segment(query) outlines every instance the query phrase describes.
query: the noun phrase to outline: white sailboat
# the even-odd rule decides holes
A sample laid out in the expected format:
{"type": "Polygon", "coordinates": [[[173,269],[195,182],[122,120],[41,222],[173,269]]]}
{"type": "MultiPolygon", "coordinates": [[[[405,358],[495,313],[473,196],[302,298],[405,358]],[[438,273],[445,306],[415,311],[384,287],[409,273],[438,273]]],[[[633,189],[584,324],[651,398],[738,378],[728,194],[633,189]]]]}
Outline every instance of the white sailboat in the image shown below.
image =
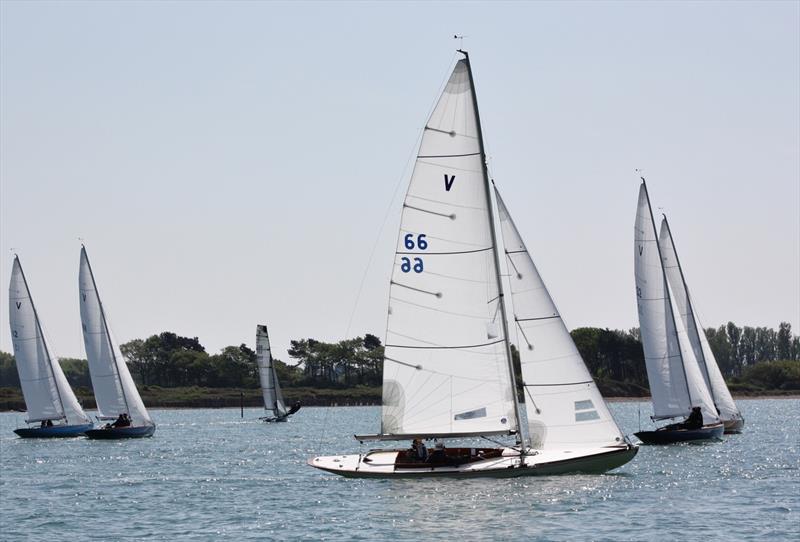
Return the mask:
{"type": "Polygon", "coordinates": [[[659,243],[667,279],[675,296],[675,302],[682,321],[686,328],[695,357],[699,363],[705,383],[711,393],[714,404],[724,425],[724,433],[740,433],[744,425],[744,419],[733,399],[708,342],[694,307],[676,249],[667,218],[664,216],[661,225],[659,243]]]}
{"type": "Polygon", "coordinates": [[[654,410],[653,421],[690,416],[686,423],[671,424],[654,431],[640,431],[635,435],[647,444],[661,444],[682,441],[718,438],[723,434],[723,427],[694,352],[683,320],[675,315],[681,313],[676,304],[673,288],[668,280],[658,240],[646,185],[643,178],[638,199],[634,241],[635,278],[641,337],[654,410]]]}
{"type": "Polygon", "coordinates": [[[16,365],[27,410],[26,424],[39,424],[38,427],[17,428],[14,432],[22,438],[72,437],[81,435],[92,427],[92,423],[81,407],[45,337],[19,258],[15,254],[9,287],[9,322],[16,365]]]}
{"type": "Polygon", "coordinates": [[[468,477],[477,476],[510,477],[582,471],[589,472],[607,471],[628,462],[637,452],[617,428],[573,344],[500,197],[496,198],[509,267],[516,270],[512,275],[511,297],[515,308],[515,324],[526,339],[521,358],[528,411],[528,427],[522,427],[520,408],[516,398],[506,307],[500,271],[500,251],[495,232],[495,215],[469,58],[464,51],[464,58],[458,62],[425,128],[404,204],[390,288],[384,364],[381,433],[356,437],[359,441],[516,436],[516,445],[486,448],[437,448],[429,456],[417,441],[414,449],[377,449],[364,454],[316,457],[309,460],[310,466],[349,477],[468,477]]]}
{"type": "Polygon", "coordinates": [[[256,351],[260,382],[265,408],[270,414],[262,418],[266,422],[285,422],[293,414],[299,410],[301,404],[295,403],[289,410],[285,405],[271,353],[268,331],[266,325],[257,325],[256,336],[256,351]]]}
{"type": "Polygon", "coordinates": [[[93,387],[100,419],[117,420],[103,427],[86,432],[87,437],[97,439],[112,439],[150,437],[155,431],[156,426],[145,408],[120,349],[111,332],[85,247],[81,247],[79,281],[79,300],[84,342],[93,387]]]}

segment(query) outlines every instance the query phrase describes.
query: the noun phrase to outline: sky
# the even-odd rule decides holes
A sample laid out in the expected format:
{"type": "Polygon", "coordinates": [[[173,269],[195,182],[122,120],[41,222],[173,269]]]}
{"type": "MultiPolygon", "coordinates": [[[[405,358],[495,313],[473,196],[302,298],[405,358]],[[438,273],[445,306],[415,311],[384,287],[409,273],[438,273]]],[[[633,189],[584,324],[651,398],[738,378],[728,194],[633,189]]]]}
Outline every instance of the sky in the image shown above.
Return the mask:
{"type": "Polygon", "coordinates": [[[389,278],[402,201],[422,126],[462,46],[470,51],[490,170],[568,327],[592,326],[627,329],[638,325],[633,272],[633,227],[641,168],[647,178],[654,211],[667,213],[689,287],[704,326],[736,324],[774,327],[787,320],[800,330],[800,2],[418,2],[4,2],[0,2],[0,350],[10,351],[7,287],[14,252],[18,253],[52,349],[61,357],[84,357],[76,286],[81,238],[86,246],[112,328],[120,343],[166,331],[199,338],[211,354],[228,345],[255,344],[255,324],[268,324],[276,357],[286,360],[289,340],[307,337],[332,341],[369,332],[384,338],[389,278]]]}

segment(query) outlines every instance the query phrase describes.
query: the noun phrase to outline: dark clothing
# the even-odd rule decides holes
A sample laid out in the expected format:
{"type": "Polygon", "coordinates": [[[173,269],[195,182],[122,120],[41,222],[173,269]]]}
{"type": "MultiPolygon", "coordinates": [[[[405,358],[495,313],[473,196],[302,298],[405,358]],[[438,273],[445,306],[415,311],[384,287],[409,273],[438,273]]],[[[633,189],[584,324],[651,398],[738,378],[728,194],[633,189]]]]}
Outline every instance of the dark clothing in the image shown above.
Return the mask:
{"type": "Polygon", "coordinates": [[[117,428],[121,427],[129,427],[131,424],[131,420],[127,414],[120,414],[116,421],[110,426],[117,428]]]}
{"type": "Polygon", "coordinates": [[[703,425],[703,417],[701,412],[699,408],[695,408],[688,417],[683,424],[684,428],[689,429],[700,429],[703,425]]]}
{"type": "Polygon", "coordinates": [[[291,415],[297,412],[301,407],[301,403],[298,401],[293,404],[290,408],[286,415],[286,416],[291,415]]]}

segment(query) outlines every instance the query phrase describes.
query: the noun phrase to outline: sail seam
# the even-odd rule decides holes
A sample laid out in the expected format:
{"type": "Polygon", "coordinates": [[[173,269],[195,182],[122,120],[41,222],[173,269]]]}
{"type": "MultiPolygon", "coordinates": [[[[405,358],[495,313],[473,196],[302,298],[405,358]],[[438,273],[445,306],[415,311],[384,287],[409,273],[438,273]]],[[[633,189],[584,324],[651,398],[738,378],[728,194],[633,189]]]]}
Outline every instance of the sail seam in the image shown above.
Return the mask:
{"type": "Polygon", "coordinates": [[[477,152],[475,153],[458,154],[438,155],[419,155],[416,157],[422,159],[433,158],[444,158],[463,157],[476,156],[481,153],[477,152]]]}
{"type": "Polygon", "coordinates": [[[435,215],[440,216],[453,220],[457,217],[454,213],[448,214],[438,212],[417,207],[406,204],[404,204],[404,207],[407,208],[435,215]]]}
{"type": "Polygon", "coordinates": [[[547,384],[523,384],[524,387],[544,387],[563,386],[580,385],[585,384],[589,384],[593,383],[593,380],[587,380],[589,381],[571,382],[567,383],[547,384]]]}
{"type": "Polygon", "coordinates": [[[431,255],[452,255],[469,254],[483,252],[487,251],[492,250],[493,247],[489,247],[477,249],[461,251],[445,252],[431,252],[423,251],[425,252],[417,251],[413,252],[403,251],[399,251],[395,254],[420,255],[428,256],[431,255]]]}

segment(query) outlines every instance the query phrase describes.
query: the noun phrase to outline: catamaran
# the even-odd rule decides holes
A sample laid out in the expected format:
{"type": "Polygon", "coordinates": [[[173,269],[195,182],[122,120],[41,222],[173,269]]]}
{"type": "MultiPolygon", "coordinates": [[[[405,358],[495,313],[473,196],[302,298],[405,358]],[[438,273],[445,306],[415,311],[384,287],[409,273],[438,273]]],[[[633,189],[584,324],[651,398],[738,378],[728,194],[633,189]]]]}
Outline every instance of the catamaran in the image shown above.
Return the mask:
{"type": "Polygon", "coordinates": [[[14,432],[22,438],[73,437],[81,435],[93,426],[90,419],[85,413],[68,383],[60,365],[54,356],[42,328],[19,258],[15,254],[9,287],[9,320],[16,365],[27,410],[26,424],[40,424],[36,427],[17,428],[14,432]]]}
{"type": "Polygon", "coordinates": [[[315,457],[308,460],[310,466],[348,477],[512,477],[577,472],[604,472],[629,462],[639,450],[620,431],[582,360],[499,194],[493,190],[489,177],[469,56],[461,50],[464,58],[458,61],[425,127],[404,203],[390,286],[384,362],[381,432],[375,435],[355,435],[360,442],[415,440],[413,449],[376,449],[360,454],[315,457]],[[517,401],[508,320],[500,262],[502,256],[509,271],[514,330],[518,338],[527,422],[517,401]],[[494,447],[443,447],[444,438],[487,439],[494,447]],[[515,437],[515,444],[504,445],[491,437],[515,437]],[[439,439],[430,455],[422,440],[439,439]],[[502,232],[504,251],[498,244],[496,225],[502,232]],[[495,201],[499,212],[499,225],[495,218],[495,201]]]}
{"type": "Polygon", "coordinates": [[[646,184],[643,177],[639,193],[635,227],[634,245],[635,279],[641,337],[654,412],[651,420],[656,421],[692,416],[691,423],[675,423],[650,431],[640,431],[635,435],[647,444],[665,444],[684,441],[720,438],[724,429],[691,343],[685,320],[675,316],[682,313],[676,297],[688,300],[688,296],[676,296],[674,288],[678,285],[670,266],[673,280],[669,280],[667,264],[672,265],[674,247],[670,245],[672,252],[664,253],[664,247],[658,239],[646,184]]]}
{"type": "Polygon", "coordinates": [[[693,352],[699,363],[704,381],[711,394],[715,406],[724,425],[724,433],[740,433],[744,425],[744,419],[733,399],[711,349],[696,311],[685,280],[667,218],[664,215],[660,229],[659,242],[666,275],[675,297],[675,301],[683,323],[686,328],[693,352]]]}
{"type": "Polygon", "coordinates": [[[120,349],[111,332],[104,307],[101,301],[91,266],[84,246],[82,245],[80,259],[79,282],[80,311],[85,348],[100,420],[115,420],[103,427],[87,431],[86,436],[93,439],[115,439],[149,437],[154,434],[156,426],[145,408],[120,349]]]}
{"type": "Polygon", "coordinates": [[[270,415],[260,418],[266,422],[285,422],[293,414],[299,410],[300,404],[296,403],[290,408],[286,408],[283,398],[271,352],[267,327],[263,325],[257,325],[256,336],[256,351],[260,382],[264,403],[264,407],[270,415]]]}

